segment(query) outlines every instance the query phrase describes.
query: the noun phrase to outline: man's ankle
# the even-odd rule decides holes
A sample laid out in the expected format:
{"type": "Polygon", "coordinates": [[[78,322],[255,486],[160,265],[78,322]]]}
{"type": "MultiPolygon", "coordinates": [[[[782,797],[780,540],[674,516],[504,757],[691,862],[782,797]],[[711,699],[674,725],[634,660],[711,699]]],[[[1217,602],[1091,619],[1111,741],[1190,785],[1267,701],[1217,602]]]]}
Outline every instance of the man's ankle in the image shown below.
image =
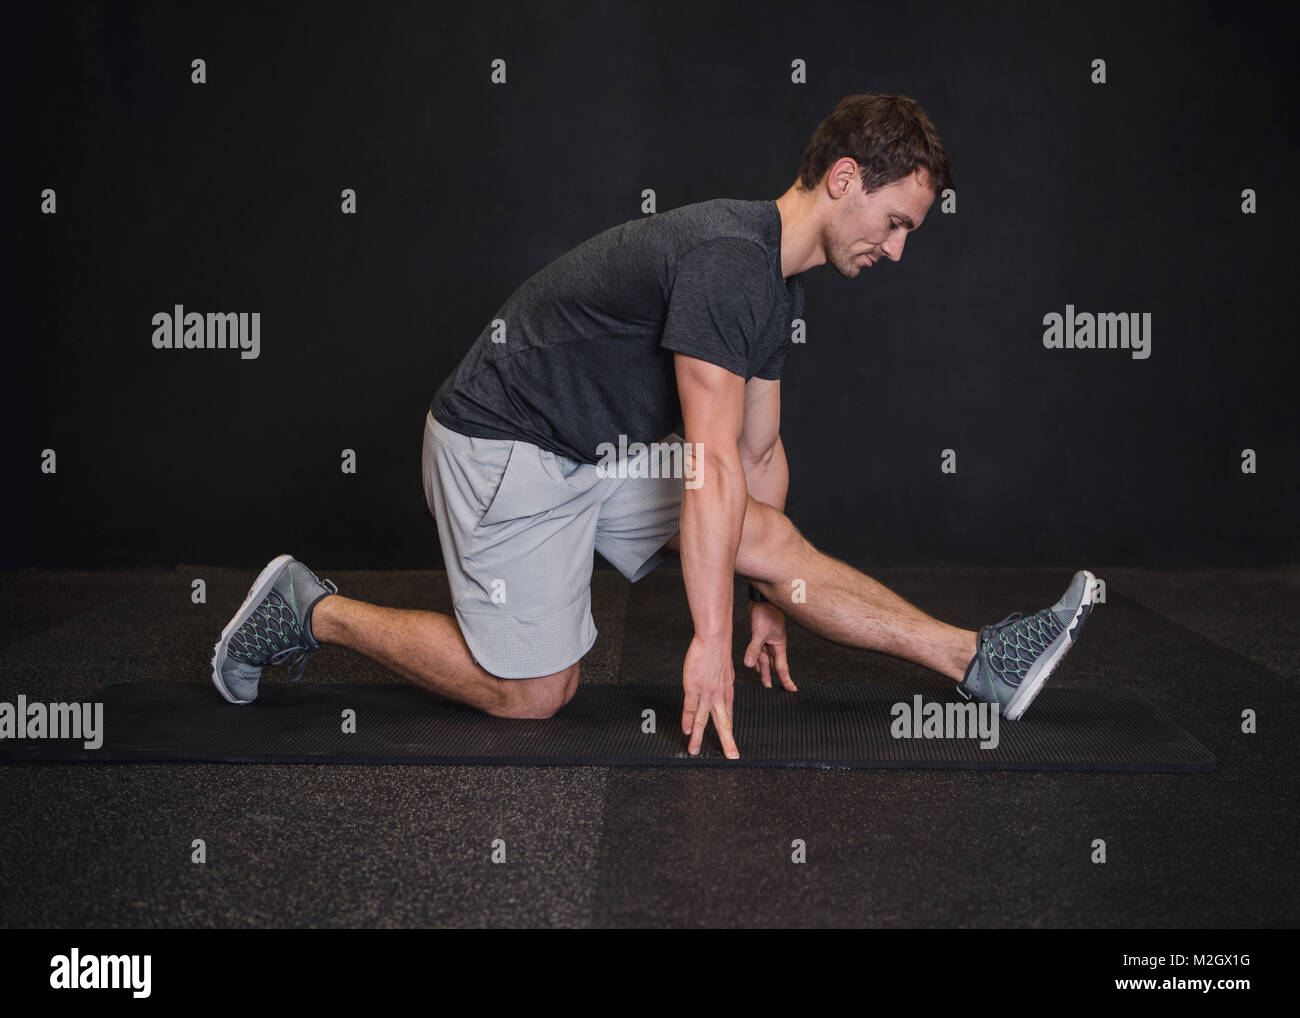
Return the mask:
{"type": "Polygon", "coordinates": [[[978,654],[979,645],[978,634],[973,632],[968,632],[964,635],[969,637],[969,645],[964,638],[954,658],[954,663],[957,673],[951,677],[958,683],[962,682],[971,663],[978,654]]]}
{"type": "Polygon", "coordinates": [[[338,604],[321,606],[332,598],[339,598],[339,594],[328,592],[317,599],[308,610],[304,622],[308,635],[313,642],[320,643],[335,642],[339,628],[337,617],[332,609],[338,604]]]}

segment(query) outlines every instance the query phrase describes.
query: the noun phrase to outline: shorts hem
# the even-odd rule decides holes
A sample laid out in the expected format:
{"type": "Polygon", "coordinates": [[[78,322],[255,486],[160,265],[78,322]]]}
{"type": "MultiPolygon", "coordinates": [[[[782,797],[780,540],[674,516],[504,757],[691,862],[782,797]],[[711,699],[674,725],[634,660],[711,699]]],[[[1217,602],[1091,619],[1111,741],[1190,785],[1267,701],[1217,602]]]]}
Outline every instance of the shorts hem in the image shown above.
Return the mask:
{"type": "Polygon", "coordinates": [[[476,663],[499,679],[527,679],[552,675],[571,667],[590,651],[598,634],[590,610],[590,590],[562,611],[532,619],[518,618],[504,609],[455,606],[455,613],[462,633],[476,663]]]}
{"type": "Polygon", "coordinates": [[[657,550],[638,567],[629,574],[625,574],[630,583],[637,583],[661,564],[667,557],[667,553],[657,550]]]}

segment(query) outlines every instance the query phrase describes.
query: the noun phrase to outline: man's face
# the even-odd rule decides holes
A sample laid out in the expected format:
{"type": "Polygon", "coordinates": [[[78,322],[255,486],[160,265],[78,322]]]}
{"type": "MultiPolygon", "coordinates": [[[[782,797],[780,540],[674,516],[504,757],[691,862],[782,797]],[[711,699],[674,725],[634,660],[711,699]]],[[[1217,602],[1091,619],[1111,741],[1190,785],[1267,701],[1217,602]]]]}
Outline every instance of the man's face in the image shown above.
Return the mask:
{"type": "Polygon", "coordinates": [[[835,210],[824,234],[827,261],[845,278],[854,278],[864,269],[884,257],[897,262],[901,258],[907,234],[921,225],[935,197],[929,187],[925,172],[919,169],[910,176],[894,182],[868,195],[863,193],[860,176],[855,173],[843,187],[843,196],[835,204],[835,210]]]}

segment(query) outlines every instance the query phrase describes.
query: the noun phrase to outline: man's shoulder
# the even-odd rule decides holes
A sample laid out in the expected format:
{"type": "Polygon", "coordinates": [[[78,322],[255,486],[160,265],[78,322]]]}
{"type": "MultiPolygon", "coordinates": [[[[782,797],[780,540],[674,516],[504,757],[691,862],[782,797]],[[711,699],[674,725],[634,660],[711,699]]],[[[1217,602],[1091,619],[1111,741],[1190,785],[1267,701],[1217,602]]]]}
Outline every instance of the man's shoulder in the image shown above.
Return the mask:
{"type": "Polygon", "coordinates": [[[677,258],[699,266],[713,265],[720,271],[748,272],[763,280],[769,274],[772,260],[772,222],[765,202],[720,198],[681,207],[662,214],[664,218],[673,217],[673,225],[677,238],[677,258]]]}
{"type": "Polygon", "coordinates": [[[659,218],[677,227],[691,231],[701,239],[724,238],[750,239],[762,244],[770,231],[771,213],[776,208],[771,202],[725,198],[718,198],[682,206],[659,214],[659,218]]]}

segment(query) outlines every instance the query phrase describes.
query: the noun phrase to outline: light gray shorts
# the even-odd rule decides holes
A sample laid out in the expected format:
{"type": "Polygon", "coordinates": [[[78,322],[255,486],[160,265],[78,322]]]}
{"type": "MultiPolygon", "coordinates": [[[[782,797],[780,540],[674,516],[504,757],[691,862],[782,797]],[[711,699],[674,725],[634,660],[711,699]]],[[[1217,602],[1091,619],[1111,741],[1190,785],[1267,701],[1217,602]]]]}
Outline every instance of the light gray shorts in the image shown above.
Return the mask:
{"type": "MultiPolygon", "coordinates": [[[[422,450],[425,498],[436,521],[457,620],[475,660],[488,672],[502,679],[541,677],[559,672],[583,658],[598,634],[591,614],[590,589],[594,550],[634,583],[655,568],[666,555],[659,549],[678,531],[683,477],[651,477],[649,468],[630,459],[616,474],[543,449],[527,442],[468,437],[446,428],[428,413],[422,450]]],[[[662,441],[682,443],[675,433],[662,441]]]]}

